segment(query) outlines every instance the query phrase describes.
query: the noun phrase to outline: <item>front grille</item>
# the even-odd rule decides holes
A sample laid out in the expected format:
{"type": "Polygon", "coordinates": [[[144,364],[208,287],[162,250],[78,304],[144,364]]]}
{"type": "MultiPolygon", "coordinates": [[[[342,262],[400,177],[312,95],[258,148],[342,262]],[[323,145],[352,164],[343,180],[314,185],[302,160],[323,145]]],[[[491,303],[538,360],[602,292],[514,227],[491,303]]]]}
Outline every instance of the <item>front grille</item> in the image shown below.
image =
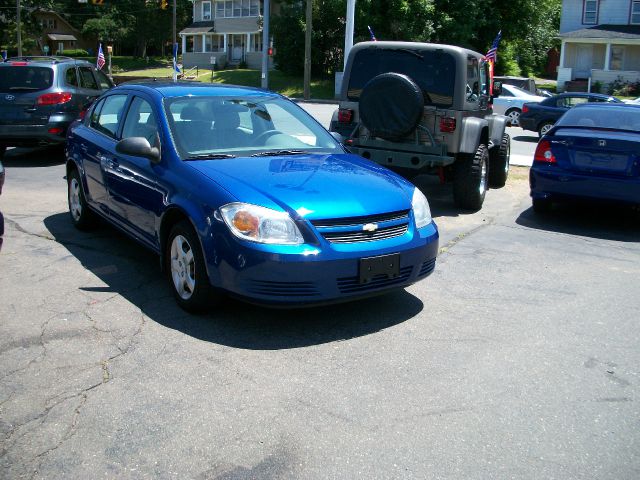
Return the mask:
{"type": "Polygon", "coordinates": [[[341,293],[346,294],[355,293],[389,287],[407,282],[411,274],[413,268],[411,265],[400,269],[399,276],[391,278],[386,275],[380,275],[373,277],[371,281],[366,283],[360,283],[358,276],[354,277],[338,278],[337,281],[338,287],[341,293]]]}
{"type": "Polygon", "coordinates": [[[407,232],[409,224],[409,210],[405,210],[388,213],[356,217],[313,220],[311,222],[321,235],[328,241],[332,243],[348,243],[365,242],[383,240],[400,236],[407,232]],[[365,230],[364,226],[368,224],[375,224],[376,228],[374,231],[365,230]]]}
{"type": "Polygon", "coordinates": [[[262,296],[299,297],[312,297],[320,295],[320,294],[314,282],[282,282],[258,280],[251,280],[246,286],[246,288],[250,293],[262,296]]]}

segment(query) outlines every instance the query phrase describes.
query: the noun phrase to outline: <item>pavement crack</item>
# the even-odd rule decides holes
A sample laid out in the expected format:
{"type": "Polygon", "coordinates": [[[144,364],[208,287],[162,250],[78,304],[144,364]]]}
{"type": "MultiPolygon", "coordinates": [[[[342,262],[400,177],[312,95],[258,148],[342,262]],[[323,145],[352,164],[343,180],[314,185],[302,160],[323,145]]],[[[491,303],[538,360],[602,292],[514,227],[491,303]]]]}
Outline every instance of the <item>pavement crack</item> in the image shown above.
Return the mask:
{"type": "Polygon", "coordinates": [[[450,253],[449,251],[455,246],[463,240],[468,237],[487,227],[495,224],[495,219],[489,219],[481,224],[465,232],[458,234],[455,238],[451,240],[445,245],[439,249],[439,254],[443,254],[450,253]]]}

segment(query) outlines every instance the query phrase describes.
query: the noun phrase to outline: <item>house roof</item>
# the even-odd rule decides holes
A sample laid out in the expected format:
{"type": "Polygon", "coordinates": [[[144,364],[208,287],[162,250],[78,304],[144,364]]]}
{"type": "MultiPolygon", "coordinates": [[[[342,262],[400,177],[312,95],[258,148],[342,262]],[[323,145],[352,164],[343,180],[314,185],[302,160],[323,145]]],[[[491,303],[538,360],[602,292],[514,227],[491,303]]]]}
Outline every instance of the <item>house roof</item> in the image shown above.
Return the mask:
{"type": "Polygon", "coordinates": [[[640,25],[608,25],[604,24],[568,32],[560,34],[559,37],[565,39],[588,39],[592,38],[609,39],[623,39],[640,40],[640,25]]]}
{"type": "Polygon", "coordinates": [[[50,40],[57,41],[76,41],[77,39],[74,35],[66,34],[61,34],[49,33],[51,34],[47,34],[47,36],[50,40]]]}
{"type": "Polygon", "coordinates": [[[202,21],[198,22],[194,22],[189,26],[179,32],[180,34],[213,33],[214,31],[214,21],[202,21]]]}

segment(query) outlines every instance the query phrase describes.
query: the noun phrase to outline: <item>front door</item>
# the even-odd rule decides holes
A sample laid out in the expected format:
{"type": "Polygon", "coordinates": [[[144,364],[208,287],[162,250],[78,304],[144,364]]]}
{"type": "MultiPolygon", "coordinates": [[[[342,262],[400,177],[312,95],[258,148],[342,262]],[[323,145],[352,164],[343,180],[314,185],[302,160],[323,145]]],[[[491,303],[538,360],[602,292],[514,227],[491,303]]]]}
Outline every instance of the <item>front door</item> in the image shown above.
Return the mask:
{"type": "Polygon", "coordinates": [[[239,34],[233,34],[231,40],[232,49],[231,54],[231,62],[239,62],[243,60],[243,57],[245,45],[244,46],[246,35],[239,34]]]}
{"type": "Polygon", "coordinates": [[[582,79],[589,78],[590,76],[593,63],[593,49],[592,45],[582,45],[578,44],[577,47],[577,52],[576,65],[573,77],[576,79],[582,79]]]}

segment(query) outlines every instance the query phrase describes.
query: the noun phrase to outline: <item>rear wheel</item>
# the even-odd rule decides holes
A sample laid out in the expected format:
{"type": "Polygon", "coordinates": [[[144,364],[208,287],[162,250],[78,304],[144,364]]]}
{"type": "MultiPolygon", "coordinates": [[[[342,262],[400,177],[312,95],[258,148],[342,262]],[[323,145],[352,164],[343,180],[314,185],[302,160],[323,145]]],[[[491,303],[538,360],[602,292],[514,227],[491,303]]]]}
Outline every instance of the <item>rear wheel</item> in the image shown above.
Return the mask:
{"type": "Polygon", "coordinates": [[[547,134],[552,127],[553,127],[554,123],[550,122],[544,122],[539,126],[538,131],[540,137],[541,137],[547,134]]]}
{"type": "Polygon", "coordinates": [[[203,312],[216,301],[219,300],[220,295],[210,285],[206,270],[204,257],[196,233],[188,221],[184,220],[172,227],[166,246],[166,253],[167,271],[170,277],[172,289],[177,302],[184,310],[195,313],[203,312]]]}
{"type": "Polygon", "coordinates": [[[500,188],[504,186],[508,177],[510,157],[510,139],[509,135],[505,133],[499,147],[494,147],[490,153],[489,174],[489,184],[491,188],[500,188]]]}
{"type": "Polygon", "coordinates": [[[520,109],[514,108],[509,110],[504,114],[508,117],[508,119],[510,126],[519,126],[519,118],[521,113],[520,109]]]}
{"type": "Polygon", "coordinates": [[[68,201],[70,217],[74,226],[80,230],[87,230],[94,226],[96,218],[94,213],[90,210],[87,204],[78,171],[74,168],[69,173],[67,177],[68,187],[68,201]]]}
{"type": "Polygon", "coordinates": [[[459,154],[454,165],[454,175],[453,188],[454,202],[458,207],[471,210],[478,210],[482,207],[486,193],[487,188],[489,155],[486,145],[480,143],[475,154],[459,154]]]}

